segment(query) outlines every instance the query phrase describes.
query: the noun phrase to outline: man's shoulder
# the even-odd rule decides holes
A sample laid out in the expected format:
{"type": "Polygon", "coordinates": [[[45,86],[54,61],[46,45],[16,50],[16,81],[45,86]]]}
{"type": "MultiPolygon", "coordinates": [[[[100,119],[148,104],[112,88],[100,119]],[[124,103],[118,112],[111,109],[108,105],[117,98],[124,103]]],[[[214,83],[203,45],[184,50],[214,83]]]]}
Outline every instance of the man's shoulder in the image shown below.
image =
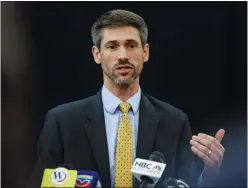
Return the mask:
{"type": "Polygon", "coordinates": [[[167,102],[161,100],[153,96],[146,94],[145,95],[153,106],[155,107],[155,111],[159,114],[157,115],[165,116],[171,118],[177,118],[182,119],[187,118],[187,117],[186,113],[177,107],[167,102]]]}
{"type": "Polygon", "coordinates": [[[83,113],[89,111],[92,106],[93,102],[95,99],[96,95],[94,95],[78,100],[77,100],[66,103],[61,104],[54,107],[49,110],[49,112],[59,115],[64,114],[69,114],[78,112],[83,113]]]}

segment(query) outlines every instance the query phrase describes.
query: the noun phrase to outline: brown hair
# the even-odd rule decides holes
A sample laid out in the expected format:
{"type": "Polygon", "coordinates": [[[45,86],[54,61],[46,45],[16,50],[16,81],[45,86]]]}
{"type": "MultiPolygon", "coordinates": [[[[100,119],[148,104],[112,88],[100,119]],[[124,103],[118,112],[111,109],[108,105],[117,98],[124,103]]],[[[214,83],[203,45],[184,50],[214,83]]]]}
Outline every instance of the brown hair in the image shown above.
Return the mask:
{"type": "Polygon", "coordinates": [[[102,37],[102,30],[105,28],[109,28],[117,26],[132,26],[136,28],[138,30],[140,37],[142,45],[143,46],[147,43],[148,31],[147,25],[142,17],[130,11],[117,9],[119,10],[112,10],[105,13],[98,18],[93,25],[91,30],[91,34],[93,42],[93,44],[99,48],[100,50],[100,46],[102,37]]]}

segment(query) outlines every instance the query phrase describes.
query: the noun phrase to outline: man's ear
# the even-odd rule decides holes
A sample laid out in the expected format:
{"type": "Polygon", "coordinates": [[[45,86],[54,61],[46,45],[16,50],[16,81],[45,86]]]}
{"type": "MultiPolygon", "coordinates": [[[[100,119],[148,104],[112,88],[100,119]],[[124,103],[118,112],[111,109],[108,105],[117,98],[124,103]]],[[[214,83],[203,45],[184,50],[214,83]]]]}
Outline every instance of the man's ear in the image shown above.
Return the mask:
{"type": "Polygon", "coordinates": [[[99,51],[98,47],[94,46],[92,48],[92,52],[94,59],[97,64],[100,64],[101,63],[101,59],[100,50],[99,51]]]}
{"type": "Polygon", "coordinates": [[[149,60],[149,44],[145,44],[144,48],[143,49],[143,61],[146,62],[149,60]]]}

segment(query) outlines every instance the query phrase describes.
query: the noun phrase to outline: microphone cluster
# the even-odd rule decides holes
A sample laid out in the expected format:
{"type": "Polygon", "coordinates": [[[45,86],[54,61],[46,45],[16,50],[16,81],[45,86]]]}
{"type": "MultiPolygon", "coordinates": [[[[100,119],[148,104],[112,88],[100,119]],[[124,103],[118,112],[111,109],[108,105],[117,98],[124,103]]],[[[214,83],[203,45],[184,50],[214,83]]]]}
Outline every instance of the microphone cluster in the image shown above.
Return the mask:
{"type": "MultiPolygon", "coordinates": [[[[41,187],[42,188],[57,187],[72,188],[76,187],[77,188],[83,187],[88,188],[101,188],[101,179],[98,173],[94,171],[84,170],[72,170],[69,165],[62,165],[55,169],[45,169],[42,180],[41,187]]],[[[162,176],[164,171],[166,167],[166,161],[164,155],[157,151],[155,151],[149,156],[149,160],[142,159],[136,158],[131,169],[131,171],[134,176],[140,183],[140,188],[154,187],[158,182],[162,176]]],[[[180,180],[175,179],[171,178],[168,178],[163,182],[162,187],[167,188],[189,188],[188,184],[180,180]]]]}

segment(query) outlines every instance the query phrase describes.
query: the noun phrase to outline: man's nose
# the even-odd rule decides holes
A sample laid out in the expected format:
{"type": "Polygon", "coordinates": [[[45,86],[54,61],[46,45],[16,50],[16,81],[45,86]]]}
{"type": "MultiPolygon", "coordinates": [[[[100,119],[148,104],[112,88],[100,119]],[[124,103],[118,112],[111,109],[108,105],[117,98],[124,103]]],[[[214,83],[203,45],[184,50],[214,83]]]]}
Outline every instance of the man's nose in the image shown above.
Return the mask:
{"type": "Polygon", "coordinates": [[[118,56],[118,60],[127,60],[128,58],[127,50],[123,47],[120,47],[118,56]]]}

